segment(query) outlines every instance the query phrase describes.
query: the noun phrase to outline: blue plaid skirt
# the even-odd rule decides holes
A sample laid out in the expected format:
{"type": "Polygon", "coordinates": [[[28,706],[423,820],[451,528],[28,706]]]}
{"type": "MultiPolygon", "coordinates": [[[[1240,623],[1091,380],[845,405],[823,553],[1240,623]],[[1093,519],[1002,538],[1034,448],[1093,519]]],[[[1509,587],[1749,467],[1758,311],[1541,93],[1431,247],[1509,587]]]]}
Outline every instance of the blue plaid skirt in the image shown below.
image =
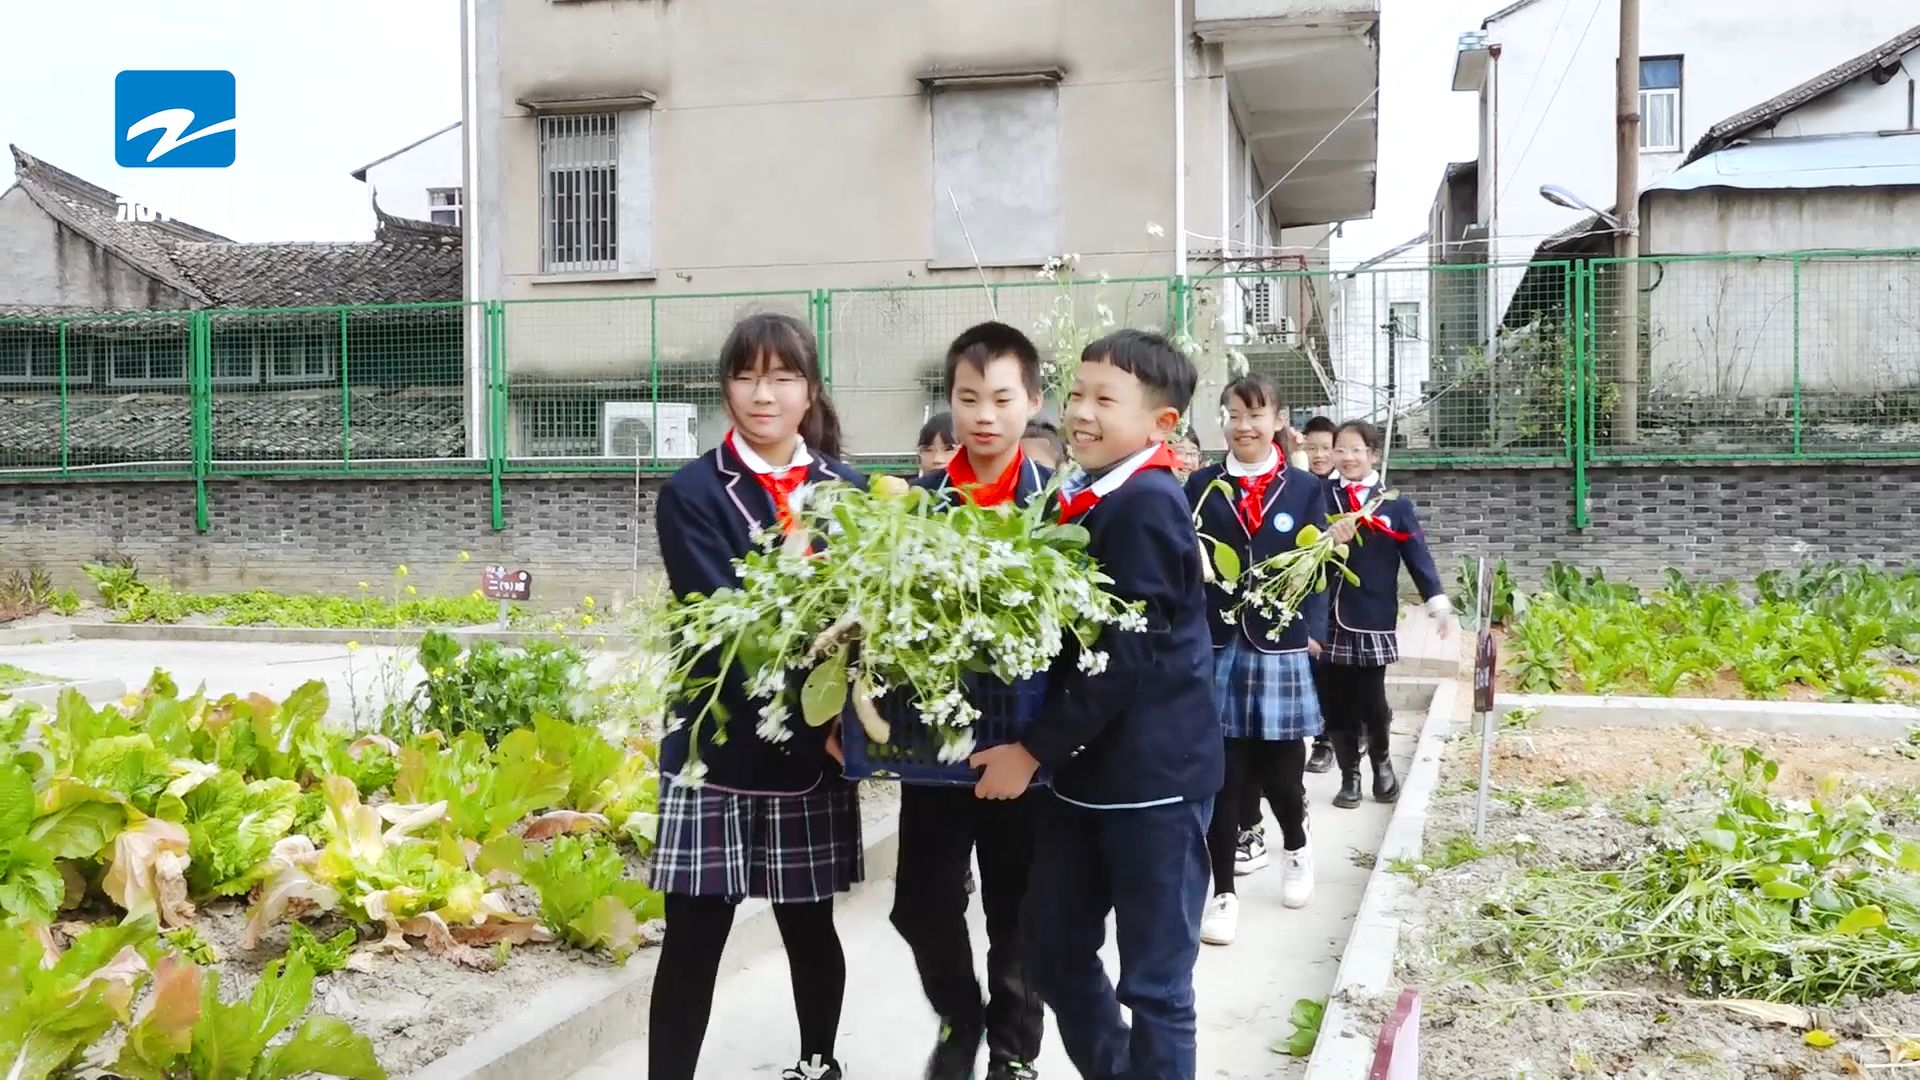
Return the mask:
{"type": "Polygon", "coordinates": [[[1344,666],[1367,667],[1386,667],[1400,660],[1396,631],[1355,631],[1336,626],[1332,630],[1325,658],[1327,662],[1344,666]]]}
{"type": "Polygon", "coordinates": [[[664,892],[737,901],[753,896],[779,903],[814,902],[848,890],[864,877],[864,853],[857,786],[837,776],[828,776],[811,792],[775,795],[729,792],[709,786],[690,787],[663,776],[660,782],[657,841],[652,853],[650,886],[664,892]]]}
{"type": "Polygon", "coordinates": [[[1311,738],[1323,732],[1323,720],[1306,651],[1269,654],[1257,651],[1238,633],[1227,645],[1214,651],[1213,704],[1225,737],[1283,741],[1311,738]]]}

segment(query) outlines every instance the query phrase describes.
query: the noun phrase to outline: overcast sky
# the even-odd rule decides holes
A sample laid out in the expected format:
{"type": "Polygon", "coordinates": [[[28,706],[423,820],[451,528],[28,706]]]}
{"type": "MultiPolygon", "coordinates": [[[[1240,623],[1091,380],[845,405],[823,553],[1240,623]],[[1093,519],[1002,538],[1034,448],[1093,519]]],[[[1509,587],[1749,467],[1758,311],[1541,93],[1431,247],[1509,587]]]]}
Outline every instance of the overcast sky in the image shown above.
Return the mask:
{"type": "MultiPolygon", "coordinates": [[[[0,70],[0,139],[138,202],[239,240],[350,240],[368,236],[366,188],[349,173],[460,118],[459,1],[451,0],[113,0],[85,6],[86,25],[78,25],[76,9],[38,0],[0,0],[0,35],[10,43],[0,70]],[[238,159],[233,167],[219,170],[123,169],[114,162],[112,93],[115,74],[128,68],[230,69],[236,76],[239,114],[238,159]]],[[[1337,263],[1363,260],[1422,231],[1443,165],[1474,153],[1473,95],[1448,92],[1456,37],[1498,6],[1499,0],[1382,0],[1378,210],[1370,221],[1350,223],[1334,246],[1337,263]]]]}
{"type": "Polygon", "coordinates": [[[119,0],[72,6],[41,0],[0,0],[0,40],[7,42],[0,66],[0,143],[10,143],[116,193],[237,240],[352,240],[370,237],[366,190],[351,171],[461,118],[459,4],[457,0],[119,0]],[[227,69],[235,74],[238,116],[237,163],[226,169],[122,169],[114,161],[113,83],[119,70],[140,69],[227,69]]]}

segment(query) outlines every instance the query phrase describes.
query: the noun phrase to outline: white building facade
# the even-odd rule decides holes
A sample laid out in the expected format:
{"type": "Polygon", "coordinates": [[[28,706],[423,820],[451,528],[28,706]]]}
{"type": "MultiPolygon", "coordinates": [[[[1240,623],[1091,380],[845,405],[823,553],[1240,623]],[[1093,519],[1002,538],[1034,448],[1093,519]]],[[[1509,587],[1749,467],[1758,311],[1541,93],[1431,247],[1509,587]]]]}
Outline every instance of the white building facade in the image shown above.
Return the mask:
{"type": "Polygon", "coordinates": [[[368,185],[370,229],[377,224],[373,206],[390,215],[415,220],[455,226],[462,225],[462,202],[463,149],[460,122],[455,122],[353,171],[352,176],[368,185]]]}

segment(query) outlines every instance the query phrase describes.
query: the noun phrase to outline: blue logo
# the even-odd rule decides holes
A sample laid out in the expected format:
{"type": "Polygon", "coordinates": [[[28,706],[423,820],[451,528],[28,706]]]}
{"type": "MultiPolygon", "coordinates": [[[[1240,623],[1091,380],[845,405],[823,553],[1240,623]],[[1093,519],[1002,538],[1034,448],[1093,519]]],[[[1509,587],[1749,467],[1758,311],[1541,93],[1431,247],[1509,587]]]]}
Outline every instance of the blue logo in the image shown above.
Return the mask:
{"type": "Polygon", "coordinates": [[[115,159],[120,166],[131,168],[224,168],[235,164],[237,117],[235,79],[230,71],[175,71],[129,70],[120,72],[115,81],[115,159]]]}

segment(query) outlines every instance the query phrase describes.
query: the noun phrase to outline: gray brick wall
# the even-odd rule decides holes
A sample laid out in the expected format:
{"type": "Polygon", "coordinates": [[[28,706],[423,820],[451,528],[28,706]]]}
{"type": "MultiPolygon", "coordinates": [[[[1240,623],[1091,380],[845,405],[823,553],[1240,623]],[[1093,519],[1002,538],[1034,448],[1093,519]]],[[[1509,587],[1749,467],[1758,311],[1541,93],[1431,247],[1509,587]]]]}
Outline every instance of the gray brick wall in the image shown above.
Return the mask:
{"type": "MultiPolygon", "coordinates": [[[[62,582],[86,586],[79,564],[109,554],[129,555],[147,572],[192,588],[349,591],[362,579],[380,589],[403,561],[423,591],[460,592],[477,585],[479,564],[501,562],[535,571],[537,600],[569,604],[588,591],[609,598],[631,591],[636,541],[644,590],[658,573],[652,507],[659,481],[645,482],[636,505],[632,478],[527,476],[505,481],[506,531],[490,529],[487,483],[482,479],[236,480],[210,483],[210,532],[194,531],[192,485],[168,480],[0,485],[0,569],[44,565],[62,582]],[[462,549],[473,555],[470,565],[456,562],[462,549]]],[[[1920,489],[1920,465],[1613,467],[1591,469],[1591,526],[1573,529],[1570,470],[1403,466],[1393,469],[1395,486],[1416,499],[1449,583],[1460,555],[1481,552],[1504,558],[1523,581],[1533,581],[1553,559],[1604,569],[1613,577],[1652,583],[1668,565],[1696,575],[1748,577],[1760,570],[1843,556],[1905,564],[1920,552],[1920,503],[1903,493],[1920,489]]]]}

